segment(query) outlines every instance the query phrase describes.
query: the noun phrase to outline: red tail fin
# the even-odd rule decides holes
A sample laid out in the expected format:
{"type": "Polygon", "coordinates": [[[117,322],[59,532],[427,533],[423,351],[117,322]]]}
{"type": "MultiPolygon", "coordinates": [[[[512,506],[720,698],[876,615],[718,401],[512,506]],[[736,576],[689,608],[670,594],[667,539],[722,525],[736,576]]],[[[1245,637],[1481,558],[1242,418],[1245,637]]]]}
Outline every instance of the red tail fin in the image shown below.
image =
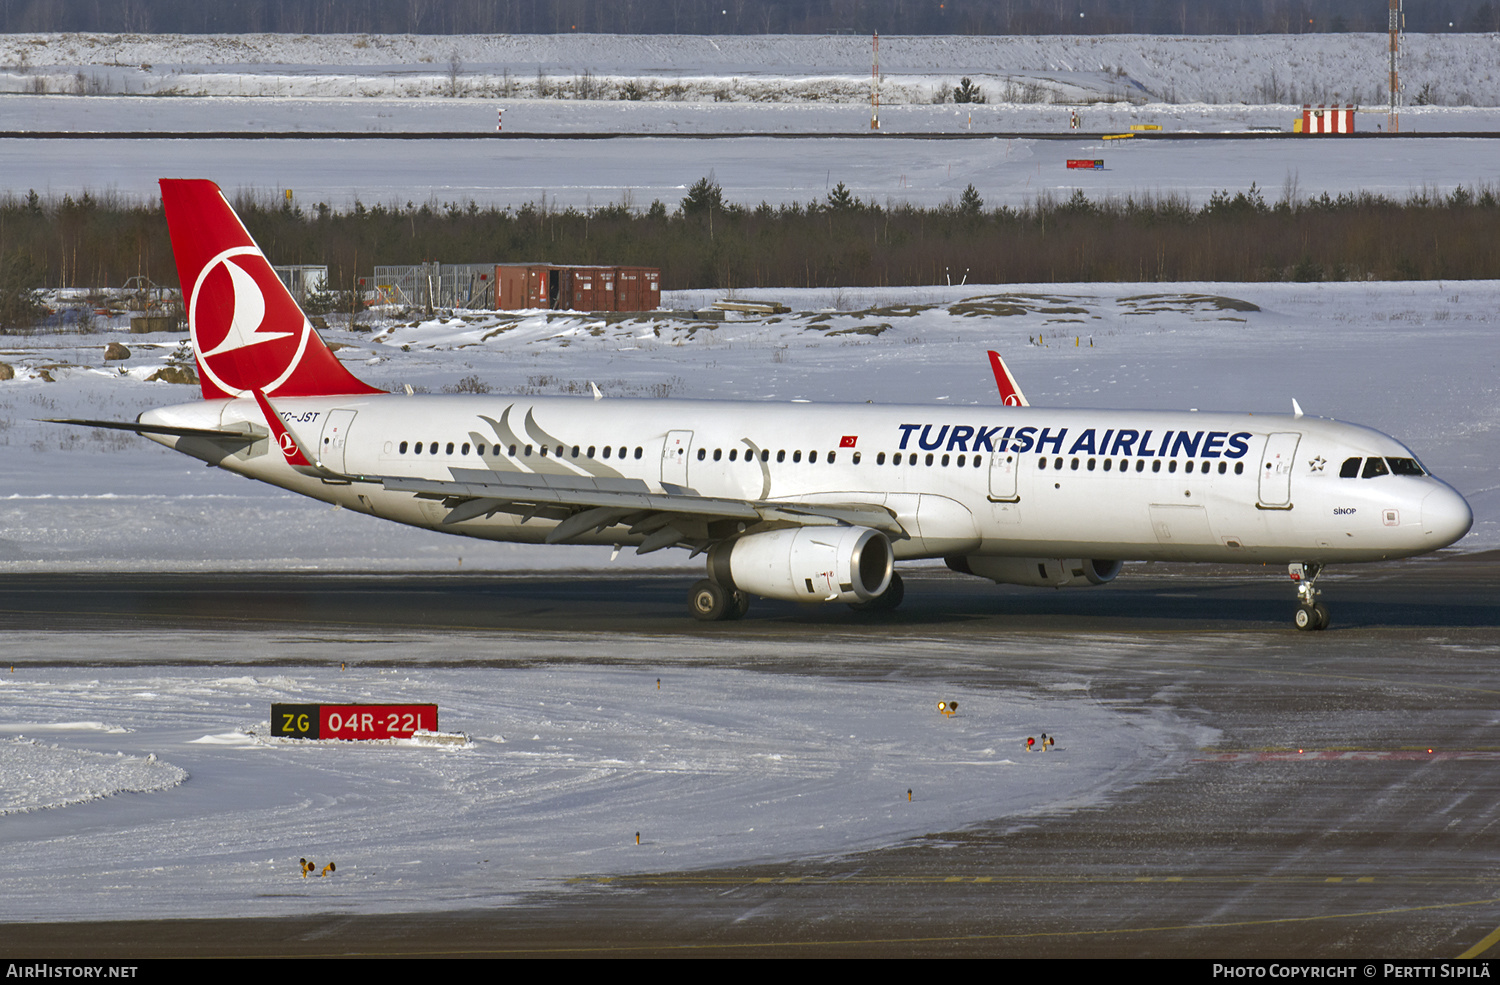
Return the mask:
{"type": "Polygon", "coordinates": [[[181,283],[204,399],[235,397],[257,390],[280,396],[306,396],[379,393],[349,373],[320,339],[214,182],[201,179],[164,179],[160,181],[166,218],[181,283]]]}

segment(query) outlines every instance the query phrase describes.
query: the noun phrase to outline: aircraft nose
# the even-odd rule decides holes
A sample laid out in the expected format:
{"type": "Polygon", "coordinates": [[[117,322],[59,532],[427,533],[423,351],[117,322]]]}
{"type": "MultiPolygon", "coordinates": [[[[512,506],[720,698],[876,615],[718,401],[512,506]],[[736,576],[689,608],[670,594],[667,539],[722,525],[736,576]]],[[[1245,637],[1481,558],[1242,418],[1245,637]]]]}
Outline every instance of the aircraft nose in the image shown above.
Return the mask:
{"type": "Polygon", "coordinates": [[[1421,506],[1422,529],[1424,537],[1429,538],[1434,549],[1450,545],[1464,536],[1472,526],[1473,516],[1470,506],[1458,492],[1450,488],[1445,487],[1431,491],[1423,500],[1421,506]]]}

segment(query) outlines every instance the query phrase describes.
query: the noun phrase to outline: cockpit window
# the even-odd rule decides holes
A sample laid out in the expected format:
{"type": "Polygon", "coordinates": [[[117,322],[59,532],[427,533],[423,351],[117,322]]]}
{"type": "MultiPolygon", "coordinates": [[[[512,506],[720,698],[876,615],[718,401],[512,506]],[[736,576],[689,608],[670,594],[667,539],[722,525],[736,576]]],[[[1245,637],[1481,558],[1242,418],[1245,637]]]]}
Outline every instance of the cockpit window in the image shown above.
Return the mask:
{"type": "Polygon", "coordinates": [[[1347,458],[1343,464],[1339,473],[1341,478],[1354,478],[1358,477],[1362,459],[1358,457],[1347,458]]]}
{"type": "Polygon", "coordinates": [[[1372,457],[1365,460],[1364,468],[1361,477],[1367,479],[1388,474],[1389,470],[1386,465],[1384,459],[1377,457],[1372,457]]]}
{"type": "Polygon", "coordinates": [[[1387,458],[1386,461],[1389,465],[1391,472],[1396,475],[1415,476],[1420,476],[1425,474],[1424,470],[1415,459],[1407,458],[1387,458]]]}

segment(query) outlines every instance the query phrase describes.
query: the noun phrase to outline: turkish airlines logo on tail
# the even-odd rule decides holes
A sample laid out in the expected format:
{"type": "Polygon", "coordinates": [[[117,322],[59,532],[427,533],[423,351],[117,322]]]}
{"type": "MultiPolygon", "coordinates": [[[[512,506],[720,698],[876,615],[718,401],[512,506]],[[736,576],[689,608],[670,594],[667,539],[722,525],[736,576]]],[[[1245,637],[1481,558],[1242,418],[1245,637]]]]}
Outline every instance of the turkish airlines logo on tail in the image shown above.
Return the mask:
{"type": "Polygon", "coordinates": [[[233,396],[255,388],[271,393],[290,377],[303,357],[312,329],[258,249],[250,245],[224,250],[205,265],[191,291],[188,314],[189,328],[202,371],[222,390],[233,396]]]}

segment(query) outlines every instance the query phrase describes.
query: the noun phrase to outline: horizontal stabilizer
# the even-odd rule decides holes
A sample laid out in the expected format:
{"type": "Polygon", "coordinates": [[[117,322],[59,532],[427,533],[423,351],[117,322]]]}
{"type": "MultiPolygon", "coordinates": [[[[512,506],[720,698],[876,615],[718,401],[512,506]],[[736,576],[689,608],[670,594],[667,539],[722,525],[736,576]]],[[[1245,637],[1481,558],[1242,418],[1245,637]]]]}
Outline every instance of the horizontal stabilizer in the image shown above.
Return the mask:
{"type": "Polygon", "coordinates": [[[249,444],[268,436],[262,433],[240,430],[180,427],[146,424],[138,422],[124,422],[78,419],[39,419],[44,422],[133,432],[139,434],[155,434],[168,436],[204,438],[223,442],[249,444]]]}

